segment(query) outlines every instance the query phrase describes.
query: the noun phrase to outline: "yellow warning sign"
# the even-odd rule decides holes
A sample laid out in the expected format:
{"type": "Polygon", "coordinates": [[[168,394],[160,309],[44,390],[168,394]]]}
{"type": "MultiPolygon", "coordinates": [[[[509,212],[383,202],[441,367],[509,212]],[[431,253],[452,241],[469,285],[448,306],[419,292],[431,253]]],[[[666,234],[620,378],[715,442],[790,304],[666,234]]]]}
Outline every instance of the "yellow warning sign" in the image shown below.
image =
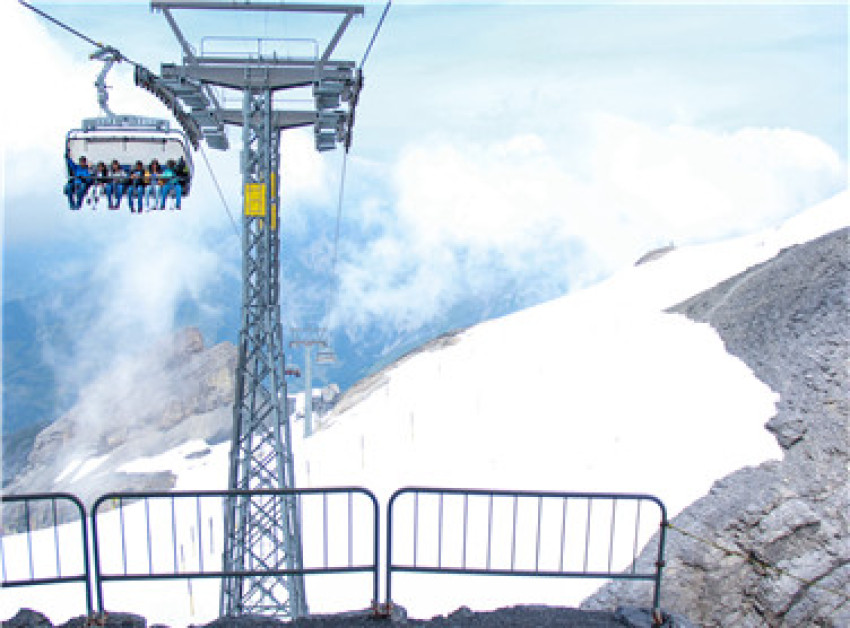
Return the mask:
{"type": "Polygon", "coordinates": [[[277,222],[278,206],[276,194],[277,192],[277,185],[276,174],[273,172],[271,175],[272,204],[271,213],[271,229],[276,231],[277,227],[277,222]]]}
{"type": "Polygon", "coordinates": [[[244,194],[244,212],[246,216],[264,217],[266,214],[266,183],[249,183],[245,185],[244,194]]]}

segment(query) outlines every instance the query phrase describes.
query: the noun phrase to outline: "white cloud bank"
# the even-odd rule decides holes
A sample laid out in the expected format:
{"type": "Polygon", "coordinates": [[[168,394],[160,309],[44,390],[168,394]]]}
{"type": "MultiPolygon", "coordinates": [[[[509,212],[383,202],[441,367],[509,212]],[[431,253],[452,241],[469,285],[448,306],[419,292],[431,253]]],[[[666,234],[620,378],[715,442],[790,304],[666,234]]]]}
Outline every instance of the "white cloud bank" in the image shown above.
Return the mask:
{"type": "MultiPolygon", "coordinates": [[[[790,129],[746,128],[727,134],[684,125],[656,127],[620,117],[597,114],[587,120],[586,141],[571,147],[553,146],[538,134],[523,134],[487,143],[431,142],[408,147],[394,168],[393,179],[397,199],[396,212],[381,215],[379,234],[365,247],[348,253],[341,269],[340,319],[362,323],[373,317],[391,316],[402,328],[429,318],[467,292],[485,292],[508,276],[520,281],[549,274],[552,286],[573,287],[588,284],[636,260],[647,249],[672,242],[682,244],[705,242],[766,228],[843,189],[847,183],[845,166],[834,149],[818,138],[790,129]]],[[[363,213],[376,220],[372,209],[363,213]]]]}

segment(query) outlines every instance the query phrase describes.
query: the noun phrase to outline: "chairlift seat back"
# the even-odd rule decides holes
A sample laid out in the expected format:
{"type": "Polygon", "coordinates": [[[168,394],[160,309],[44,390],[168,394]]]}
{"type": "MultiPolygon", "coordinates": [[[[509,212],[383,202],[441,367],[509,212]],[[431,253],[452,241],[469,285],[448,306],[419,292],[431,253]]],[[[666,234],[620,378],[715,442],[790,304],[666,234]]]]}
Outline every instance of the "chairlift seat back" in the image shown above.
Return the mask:
{"type": "Polygon", "coordinates": [[[122,166],[132,166],[139,160],[147,167],[154,158],[164,167],[170,159],[178,162],[181,158],[187,166],[188,178],[183,187],[182,194],[188,196],[193,174],[193,167],[190,150],[182,132],[168,129],[167,121],[162,121],[165,125],[121,125],[97,124],[92,120],[85,120],[83,128],[70,131],[66,139],[66,147],[70,157],[76,164],[81,156],[85,156],[91,167],[102,161],[108,166],[116,158],[122,166]]]}

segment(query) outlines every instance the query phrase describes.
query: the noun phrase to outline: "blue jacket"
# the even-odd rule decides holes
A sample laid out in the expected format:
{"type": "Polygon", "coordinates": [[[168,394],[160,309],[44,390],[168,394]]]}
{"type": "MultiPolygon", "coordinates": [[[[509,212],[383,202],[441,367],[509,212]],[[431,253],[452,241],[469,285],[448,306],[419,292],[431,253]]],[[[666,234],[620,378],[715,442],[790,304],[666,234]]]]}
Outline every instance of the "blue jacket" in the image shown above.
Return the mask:
{"type": "Polygon", "coordinates": [[[70,157],[66,157],[67,166],[71,177],[80,179],[84,181],[91,181],[92,177],[91,173],[88,168],[89,167],[82,166],[74,162],[70,157]]]}

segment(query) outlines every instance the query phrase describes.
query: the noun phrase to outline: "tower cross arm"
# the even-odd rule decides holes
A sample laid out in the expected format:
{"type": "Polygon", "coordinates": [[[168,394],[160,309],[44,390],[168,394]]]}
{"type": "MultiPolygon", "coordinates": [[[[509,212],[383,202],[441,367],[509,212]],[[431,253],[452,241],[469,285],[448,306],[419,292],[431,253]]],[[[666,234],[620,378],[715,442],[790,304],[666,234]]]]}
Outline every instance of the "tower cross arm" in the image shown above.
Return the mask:
{"type": "MultiPolygon", "coordinates": [[[[318,114],[314,111],[304,110],[300,111],[294,110],[278,110],[270,112],[270,124],[272,128],[285,130],[295,128],[312,125],[316,122],[318,114]]],[[[236,126],[242,126],[244,119],[244,115],[242,110],[238,109],[223,109],[218,114],[218,119],[224,123],[236,126]]]]}
{"type": "MultiPolygon", "coordinates": [[[[239,64],[192,64],[180,66],[163,65],[163,77],[181,77],[212,85],[234,89],[259,88],[267,88],[275,90],[310,86],[317,78],[316,73],[312,67],[298,64],[265,64],[257,62],[247,62],[239,64]]],[[[332,65],[327,67],[319,74],[319,78],[342,81],[353,80],[353,72],[349,67],[332,65]]]]}
{"type": "Polygon", "coordinates": [[[248,0],[232,0],[228,1],[218,0],[151,0],[151,8],[156,9],[193,9],[226,10],[270,11],[326,13],[361,15],[365,12],[363,5],[340,4],[299,3],[281,2],[252,2],[248,0]]]}

